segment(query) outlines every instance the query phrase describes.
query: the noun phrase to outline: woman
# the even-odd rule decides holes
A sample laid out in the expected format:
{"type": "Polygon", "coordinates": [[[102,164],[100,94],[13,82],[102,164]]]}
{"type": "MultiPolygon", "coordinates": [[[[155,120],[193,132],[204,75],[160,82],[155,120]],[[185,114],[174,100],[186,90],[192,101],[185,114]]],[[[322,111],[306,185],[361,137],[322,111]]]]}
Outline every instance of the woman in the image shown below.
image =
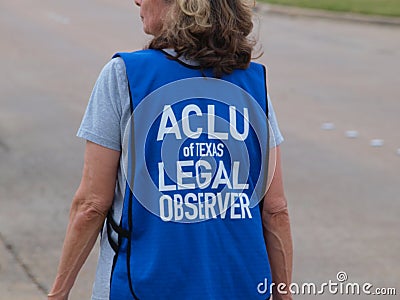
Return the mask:
{"type": "Polygon", "coordinates": [[[291,299],[287,287],[290,283],[292,267],[292,248],[288,213],[283,189],[279,145],[282,141],[273,110],[267,95],[265,70],[261,65],[250,62],[254,44],[248,37],[252,29],[251,5],[238,0],[134,0],[140,9],[144,32],[154,36],[147,50],[118,54],[104,68],[96,84],[78,134],[87,140],[82,179],[72,203],[69,222],[57,275],[48,299],[67,299],[77,275],[102,230],[101,249],[92,299],[268,299],[272,293],[275,299],[291,299]],[[270,148],[275,155],[276,167],[265,194],[266,151],[270,148]],[[266,138],[266,112],[276,140],[266,138]],[[274,288],[281,282],[280,290],[274,288]],[[255,206],[254,197],[260,204],[255,206]]]}

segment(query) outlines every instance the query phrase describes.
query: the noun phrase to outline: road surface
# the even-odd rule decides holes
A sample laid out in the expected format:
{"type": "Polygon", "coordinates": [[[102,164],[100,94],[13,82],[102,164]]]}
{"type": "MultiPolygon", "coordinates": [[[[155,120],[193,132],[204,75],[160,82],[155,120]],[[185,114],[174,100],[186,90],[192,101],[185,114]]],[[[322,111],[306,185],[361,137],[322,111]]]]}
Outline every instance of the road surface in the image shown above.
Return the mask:
{"type": "MultiPolygon", "coordinates": [[[[259,60],[268,66],[271,96],[285,140],[282,146],[286,191],[290,209],[295,250],[294,283],[313,282],[319,284],[335,279],[339,270],[347,273],[349,282],[370,282],[376,287],[395,287],[400,294],[400,155],[395,154],[400,145],[400,38],[400,27],[267,15],[258,17],[258,33],[264,54],[259,60]],[[370,147],[372,139],[384,140],[383,147],[370,147]],[[357,138],[346,138],[346,131],[357,131],[357,138]],[[334,130],[321,130],[324,124],[334,130]]],[[[0,98],[0,299],[43,299],[53,280],[63,240],[71,199],[80,179],[84,142],[75,136],[93,85],[102,67],[116,51],[140,49],[150,39],[142,34],[138,10],[131,1],[48,1],[32,2],[16,0],[0,4],[1,69],[0,98]]],[[[94,251],[81,273],[71,294],[71,299],[89,299],[97,255],[94,251]]],[[[395,297],[371,296],[367,299],[395,299],[395,297]]],[[[320,299],[347,298],[325,294],[320,299]]],[[[299,296],[295,299],[310,299],[312,296],[299,296]]]]}

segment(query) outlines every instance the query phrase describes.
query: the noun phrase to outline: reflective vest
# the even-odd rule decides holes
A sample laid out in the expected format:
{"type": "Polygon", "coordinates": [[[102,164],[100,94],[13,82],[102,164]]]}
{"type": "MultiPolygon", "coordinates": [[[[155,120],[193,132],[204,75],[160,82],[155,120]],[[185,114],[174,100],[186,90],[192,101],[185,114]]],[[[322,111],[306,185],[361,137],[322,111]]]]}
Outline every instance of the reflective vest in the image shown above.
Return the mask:
{"type": "Polygon", "coordinates": [[[245,70],[237,70],[219,79],[213,78],[212,70],[204,70],[167,57],[165,52],[158,50],[144,50],[131,53],[117,53],[125,62],[131,100],[132,118],[125,133],[123,148],[124,169],[127,180],[122,216],[118,224],[108,216],[108,228],[118,232],[118,242],[109,239],[116,253],[111,276],[110,299],[116,300],[129,299],[194,299],[267,299],[270,295],[271,272],[263,234],[259,201],[264,197],[268,160],[267,92],[265,82],[265,67],[254,62],[245,70]]]}

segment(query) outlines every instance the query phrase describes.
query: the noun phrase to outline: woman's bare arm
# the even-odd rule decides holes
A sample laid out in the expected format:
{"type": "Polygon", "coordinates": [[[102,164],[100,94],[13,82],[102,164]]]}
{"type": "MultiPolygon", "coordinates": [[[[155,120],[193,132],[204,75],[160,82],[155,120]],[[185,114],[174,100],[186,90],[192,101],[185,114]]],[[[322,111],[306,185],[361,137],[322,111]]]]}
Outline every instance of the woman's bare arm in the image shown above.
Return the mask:
{"type": "Polygon", "coordinates": [[[264,199],[262,216],[263,220],[263,231],[270,262],[272,274],[272,278],[275,285],[273,289],[273,300],[288,300],[292,298],[288,289],[291,282],[292,270],[292,260],[293,252],[289,218],[286,199],[284,193],[282,178],[282,172],[280,156],[280,149],[278,145],[276,148],[276,166],[272,181],[264,199]],[[286,288],[280,290],[284,290],[288,294],[280,294],[276,288],[279,283],[285,284],[286,288]]]}
{"type": "Polygon", "coordinates": [[[57,299],[67,299],[78,273],[88,256],[94,245],[108,211],[112,204],[120,155],[120,152],[106,148],[91,142],[87,142],[86,146],[83,173],[80,185],[73,199],[70,211],[69,222],[67,229],[60,261],[56,278],[48,298],[52,300],[57,299]]]}

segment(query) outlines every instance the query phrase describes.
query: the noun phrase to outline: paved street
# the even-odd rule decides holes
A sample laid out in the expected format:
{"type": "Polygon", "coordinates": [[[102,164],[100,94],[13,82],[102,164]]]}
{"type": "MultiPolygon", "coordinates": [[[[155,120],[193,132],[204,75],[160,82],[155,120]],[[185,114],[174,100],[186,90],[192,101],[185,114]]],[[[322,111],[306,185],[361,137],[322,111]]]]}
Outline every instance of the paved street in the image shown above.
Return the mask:
{"type": "MultiPolygon", "coordinates": [[[[282,145],[286,192],[290,209],[295,250],[294,283],[313,282],[320,284],[335,279],[338,271],[346,271],[349,282],[370,282],[376,287],[395,287],[400,294],[400,154],[395,153],[400,147],[400,27],[365,24],[317,19],[288,17],[269,14],[259,17],[259,36],[264,54],[259,60],[269,67],[270,93],[285,141],[282,145]],[[371,140],[384,140],[381,147],[370,147],[371,140]],[[358,132],[357,138],[346,138],[346,131],[354,131],[358,132]],[[322,124],[334,130],[321,130],[322,124]]],[[[116,51],[140,49],[149,38],[142,34],[138,10],[131,1],[48,1],[33,2],[17,0],[0,3],[0,37],[1,69],[0,92],[0,299],[44,299],[54,277],[66,227],[70,202],[80,180],[84,142],[75,137],[92,88],[102,67],[116,51]]],[[[83,269],[71,294],[71,299],[89,299],[97,255],[95,251],[83,269]]],[[[333,296],[326,293],[321,299],[365,299],[361,297],[333,296]]],[[[368,299],[396,299],[397,296],[369,296],[368,299]]],[[[310,299],[312,296],[299,296],[294,299],[310,299]]]]}

